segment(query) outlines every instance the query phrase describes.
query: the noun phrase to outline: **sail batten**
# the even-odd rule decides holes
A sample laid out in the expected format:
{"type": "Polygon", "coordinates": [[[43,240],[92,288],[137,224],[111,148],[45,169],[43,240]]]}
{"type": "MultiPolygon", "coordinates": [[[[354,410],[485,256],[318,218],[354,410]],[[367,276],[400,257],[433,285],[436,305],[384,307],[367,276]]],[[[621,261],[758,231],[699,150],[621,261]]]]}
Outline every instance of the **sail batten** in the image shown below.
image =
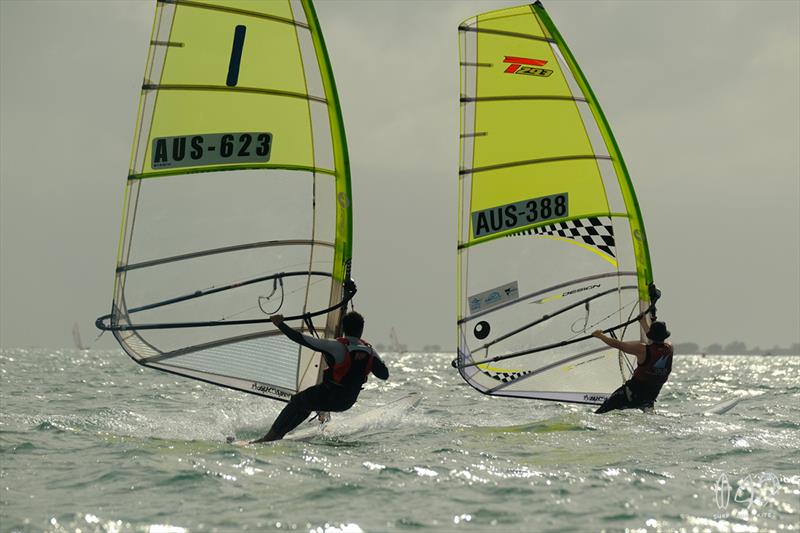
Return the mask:
{"type": "MultiPolygon", "coordinates": [[[[506,95],[502,96],[492,96],[470,97],[461,97],[460,100],[463,103],[505,101],[543,100],[560,100],[570,102],[580,102],[587,103],[588,99],[581,97],[566,96],[556,95],[506,95]]],[[[490,67],[494,65],[486,64],[490,67]]]]}
{"type": "Polygon", "coordinates": [[[458,28],[462,31],[504,36],[546,42],[554,42],[553,40],[545,37],[536,35],[491,29],[474,27],[472,26],[463,25],[458,28]]]}
{"type": "Polygon", "coordinates": [[[266,163],[264,164],[231,164],[224,167],[212,169],[205,168],[199,169],[173,170],[154,171],[136,174],[130,173],[127,178],[129,181],[142,180],[197,173],[218,172],[237,170],[261,170],[266,169],[307,172],[335,177],[337,174],[335,170],[311,166],[299,165],[278,165],[266,163]]]}
{"type": "Polygon", "coordinates": [[[310,29],[308,24],[300,21],[273,15],[267,13],[232,7],[212,4],[190,0],[157,0],[157,2],[168,4],[173,4],[190,7],[210,10],[258,18],[292,25],[306,29],[310,29]]]}
{"type": "Polygon", "coordinates": [[[623,158],[592,90],[544,8],[538,3],[479,14],[459,25],[461,78],[458,270],[458,356],[454,364],[468,384],[485,394],[584,403],[600,403],[629,376],[632,364],[627,355],[599,344],[590,335],[596,329],[615,331],[626,339],[641,338],[642,328],[633,326],[650,306],[648,290],[652,276],[641,216],[623,158]]]}
{"type": "Polygon", "coordinates": [[[336,245],[332,242],[312,240],[293,239],[291,240],[276,240],[236,245],[200,251],[174,256],[150,260],[118,267],[117,272],[129,271],[135,269],[155,266],[166,263],[191,259],[207,255],[226,253],[257,248],[279,246],[289,246],[293,245],[302,246],[320,246],[332,248],[336,245]]]}
{"type": "Polygon", "coordinates": [[[220,85],[200,85],[178,84],[160,84],[146,83],[142,85],[142,91],[208,91],[231,92],[259,94],[273,96],[303,99],[313,101],[318,103],[327,104],[327,100],[324,98],[304,93],[299,93],[266,88],[234,86],[220,85]]]}
{"type": "Polygon", "coordinates": [[[482,167],[468,168],[459,170],[459,174],[471,174],[519,166],[523,166],[557,162],[563,161],[586,160],[612,160],[611,156],[591,154],[593,155],[570,155],[519,161],[511,161],[499,163],[482,167]]]}

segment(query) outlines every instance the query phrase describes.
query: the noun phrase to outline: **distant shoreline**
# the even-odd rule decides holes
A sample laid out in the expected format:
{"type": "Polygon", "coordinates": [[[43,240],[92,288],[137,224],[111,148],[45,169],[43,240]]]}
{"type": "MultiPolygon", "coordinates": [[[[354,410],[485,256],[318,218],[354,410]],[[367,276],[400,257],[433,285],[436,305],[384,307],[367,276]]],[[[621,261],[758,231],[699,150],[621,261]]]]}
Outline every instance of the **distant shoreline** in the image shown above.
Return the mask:
{"type": "Polygon", "coordinates": [[[675,353],[675,357],[682,356],[718,357],[720,356],[725,357],[800,357],[800,354],[796,353],[743,353],[745,354],[726,353],[675,353]]]}
{"type": "Polygon", "coordinates": [[[784,347],[776,345],[768,348],[757,346],[750,348],[742,341],[734,341],[724,345],[717,343],[713,343],[704,347],[694,342],[688,342],[674,343],[674,351],[676,355],[758,355],[762,356],[783,355],[793,356],[800,355],[800,343],[794,343],[790,346],[784,347]]]}

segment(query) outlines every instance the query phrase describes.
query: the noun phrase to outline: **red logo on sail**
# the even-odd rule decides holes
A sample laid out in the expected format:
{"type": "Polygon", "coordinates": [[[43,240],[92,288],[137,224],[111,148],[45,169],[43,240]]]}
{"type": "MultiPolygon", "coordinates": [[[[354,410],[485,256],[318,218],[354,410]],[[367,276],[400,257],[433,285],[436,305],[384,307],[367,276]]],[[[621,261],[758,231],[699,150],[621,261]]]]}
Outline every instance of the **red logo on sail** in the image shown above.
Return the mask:
{"type": "Polygon", "coordinates": [[[505,56],[503,62],[506,63],[511,63],[504,72],[511,74],[523,74],[544,77],[548,77],[554,72],[548,69],[540,68],[547,64],[548,60],[535,59],[513,56],[505,56]]]}

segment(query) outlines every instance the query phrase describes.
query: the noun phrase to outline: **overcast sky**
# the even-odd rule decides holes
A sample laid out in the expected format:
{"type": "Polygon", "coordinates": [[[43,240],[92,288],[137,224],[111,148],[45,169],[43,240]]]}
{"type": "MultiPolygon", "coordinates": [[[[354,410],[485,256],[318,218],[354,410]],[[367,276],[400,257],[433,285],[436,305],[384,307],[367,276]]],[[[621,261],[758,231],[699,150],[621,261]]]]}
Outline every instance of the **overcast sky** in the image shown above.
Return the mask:
{"type": "MultiPolygon", "coordinates": [[[[545,4],[589,80],[609,120],[630,170],[647,229],[656,281],[664,293],[658,314],[669,323],[675,342],[745,341],[750,346],[790,345],[800,337],[800,1],[719,2],[581,2],[549,0],[545,4]]],[[[0,0],[0,346],[71,347],[71,326],[78,321],[85,341],[94,340],[94,318],[109,311],[125,180],[155,2],[147,1],[0,0]]],[[[474,14],[522,3],[501,1],[317,1],[316,6],[332,61],[348,134],[354,193],[354,275],[360,287],[355,306],[367,316],[366,338],[385,343],[393,326],[402,342],[417,348],[429,343],[455,350],[458,129],[458,23],[474,14]]],[[[96,347],[115,347],[111,335],[105,335],[96,347]]]]}

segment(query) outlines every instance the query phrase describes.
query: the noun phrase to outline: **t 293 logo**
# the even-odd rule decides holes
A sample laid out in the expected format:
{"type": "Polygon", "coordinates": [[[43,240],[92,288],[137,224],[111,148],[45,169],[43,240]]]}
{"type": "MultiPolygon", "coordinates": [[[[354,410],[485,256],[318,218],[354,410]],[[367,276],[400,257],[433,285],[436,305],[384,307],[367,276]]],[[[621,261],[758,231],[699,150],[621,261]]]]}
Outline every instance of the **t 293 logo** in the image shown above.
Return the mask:
{"type": "Polygon", "coordinates": [[[549,62],[547,60],[535,59],[513,56],[505,56],[503,62],[511,64],[503,72],[510,74],[522,74],[543,77],[548,77],[554,72],[549,69],[541,68],[549,62]]]}

